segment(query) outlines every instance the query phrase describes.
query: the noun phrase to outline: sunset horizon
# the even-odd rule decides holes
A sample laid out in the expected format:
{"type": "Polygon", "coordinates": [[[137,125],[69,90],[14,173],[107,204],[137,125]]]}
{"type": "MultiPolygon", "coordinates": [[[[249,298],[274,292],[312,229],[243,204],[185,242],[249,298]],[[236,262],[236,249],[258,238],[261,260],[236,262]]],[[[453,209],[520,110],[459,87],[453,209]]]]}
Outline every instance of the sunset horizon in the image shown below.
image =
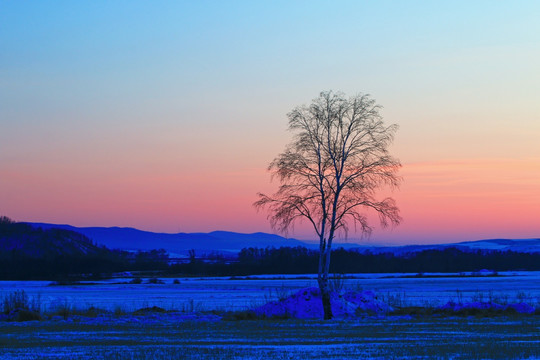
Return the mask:
{"type": "MultiPolygon", "coordinates": [[[[508,177],[495,179],[498,165],[514,171],[522,189],[535,189],[539,187],[535,180],[540,178],[540,159],[474,159],[404,164],[399,174],[405,179],[400,189],[390,194],[396,199],[403,217],[403,223],[392,229],[381,229],[374,218],[375,232],[368,238],[352,231],[345,237],[342,233],[336,238],[336,242],[349,242],[380,245],[438,244],[489,239],[527,239],[540,238],[540,231],[535,220],[540,208],[540,194],[524,192],[520,195],[510,184],[508,177]],[[458,209],[456,203],[467,202],[470,212],[458,209]],[[512,192],[513,198],[509,199],[499,198],[497,193],[512,192]],[[452,229],[452,223],[457,221],[463,227],[452,229]],[[511,211],[513,204],[519,204],[519,212],[511,211]],[[454,217],[445,218],[444,214],[450,210],[454,217]],[[496,214],[503,214],[502,219],[496,220],[496,214]],[[426,171],[432,179],[425,181],[426,171]],[[445,191],[453,196],[440,195],[445,191]],[[437,229],[450,229],[445,232],[437,229]],[[486,214],[485,218],[477,214],[486,214]]],[[[105,213],[101,211],[92,216],[85,218],[60,213],[56,216],[45,216],[38,214],[31,216],[15,216],[16,212],[1,214],[22,222],[39,222],[70,225],[78,227],[129,227],[157,233],[185,233],[223,231],[246,233],[265,232],[302,240],[316,241],[315,235],[306,222],[300,223],[288,234],[277,232],[270,227],[264,213],[258,213],[251,206],[255,198],[253,193],[244,195],[242,204],[232,218],[225,218],[219,213],[214,213],[213,220],[206,222],[204,217],[197,223],[180,219],[176,222],[169,217],[167,223],[154,223],[145,218],[148,213],[105,213]],[[236,219],[252,216],[254,220],[249,225],[236,219]],[[141,217],[141,221],[133,220],[141,217]]],[[[268,181],[269,175],[264,168],[258,174],[262,185],[268,180],[267,188],[271,190],[277,184],[268,181]]]]}

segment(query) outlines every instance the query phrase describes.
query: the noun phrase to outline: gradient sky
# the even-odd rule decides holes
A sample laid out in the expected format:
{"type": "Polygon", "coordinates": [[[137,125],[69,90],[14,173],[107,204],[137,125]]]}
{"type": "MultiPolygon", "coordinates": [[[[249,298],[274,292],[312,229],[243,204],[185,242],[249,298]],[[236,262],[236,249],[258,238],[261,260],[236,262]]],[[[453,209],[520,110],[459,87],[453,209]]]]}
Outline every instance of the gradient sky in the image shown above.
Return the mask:
{"type": "MultiPolygon", "coordinates": [[[[252,208],[257,192],[271,192],[276,188],[265,168],[290,140],[286,115],[293,107],[308,103],[323,90],[370,93],[383,107],[385,121],[401,126],[391,152],[403,162],[401,190],[394,194],[405,221],[394,230],[376,230],[368,243],[411,244],[499,238],[540,238],[540,1],[33,1],[0,1],[0,213],[16,220],[71,224],[77,226],[127,226],[159,232],[205,232],[219,229],[242,232],[271,231],[265,216],[252,208]]],[[[290,236],[306,239],[314,238],[308,227],[300,225],[290,236]]]]}

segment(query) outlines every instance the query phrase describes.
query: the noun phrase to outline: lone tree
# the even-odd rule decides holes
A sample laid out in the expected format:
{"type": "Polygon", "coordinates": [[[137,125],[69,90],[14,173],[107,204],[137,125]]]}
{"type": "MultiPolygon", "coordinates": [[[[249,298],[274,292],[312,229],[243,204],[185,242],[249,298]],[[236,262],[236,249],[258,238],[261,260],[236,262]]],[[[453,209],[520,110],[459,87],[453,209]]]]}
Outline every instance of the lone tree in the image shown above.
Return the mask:
{"type": "Polygon", "coordinates": [[[397,173],[401,165],[398,159],[391,156],[388,149],[393,140],[398,125],[385,126],[379,113],[380,107],[369,95],[361,94],[346,99],[343,93],[323,92],[308,106],[297,107],[288,114],[289,130],[295,133],[294,140],[271,163],[268,168],[274,178],[278,178],[280,182],[279,190],[271,196],[259,193],[259,200],[253,204],[257,209],[268,208],[270,225],[277,231],[285,233],[299,220],[307,220],[313,227],[319,239],[320,249],[318,272],[318,283],[321,293],[325,319],[333,318],[330,300],[329,272],[332,243],[338,233],[347,236],[351,224],[365,236],[369,236],[372,230],[368,220],[369,209],[377,213],[382,227],[399,225],[401,219],[395,202],[392,198],[376,199],[376,191],[382,187],[397,188],[401,180],[397,173]]]}

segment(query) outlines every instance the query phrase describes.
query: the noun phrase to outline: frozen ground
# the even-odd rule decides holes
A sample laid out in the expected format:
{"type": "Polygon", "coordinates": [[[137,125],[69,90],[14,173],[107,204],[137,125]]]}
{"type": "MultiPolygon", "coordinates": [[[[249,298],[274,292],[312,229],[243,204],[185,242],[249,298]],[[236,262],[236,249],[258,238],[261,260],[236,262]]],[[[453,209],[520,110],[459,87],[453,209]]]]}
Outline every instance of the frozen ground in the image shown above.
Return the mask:
{"type": "Polygon", "coordinates": [[[68,321],[56,320],[37,322],[13,323],[0,322],[0,358],[5,359],[253,359],[476,359],[540,359],[540,316],[521,317],[474,318],[446,317],[411,318],[407,317],[365,317],[358,319],[324,321],[316,320],[254,321],[225,321],[207,317],[187,316],[177,313],[115,318],[111,315],[95,318],[75,318],[68,321]]]}
{"type": "MultiPolygon", "coordinates": [[[[302,288],[317,286],[315,275],[272,275],[235,279],[227,278],[179,278],[181,284],[173,284],[173,278],[162,279],[165,284],[144,284],[147,279],[143,279],[143,284],[117,284],[113,282],[127,282],[131,279],[115,279],[103,281],[96,285],[49,286],[50,281],[0,281],[0,296],[22,288],[31,296],[41,296],[41,302],[46,307],[65,302],[78,307],[85,308],[92,306],[113,310],[120,306],[125,312],[148,306],[159,306],[167,309],[190,310],[242,310],[263,304],[277,297],[290,294],[302,288]]],[[[452,300],[457,301],[488,301],[490,296],[510,302],[524,301],[534,305],[540,303],[540,272],[511,272],[499,274],[502,276],[456,277],[417,277],[413,274],[355,274],[353,279],[345,279],[344,289],[373,291],[380,299],[395,305],[420,305],[441,306],[452,300]]]]}

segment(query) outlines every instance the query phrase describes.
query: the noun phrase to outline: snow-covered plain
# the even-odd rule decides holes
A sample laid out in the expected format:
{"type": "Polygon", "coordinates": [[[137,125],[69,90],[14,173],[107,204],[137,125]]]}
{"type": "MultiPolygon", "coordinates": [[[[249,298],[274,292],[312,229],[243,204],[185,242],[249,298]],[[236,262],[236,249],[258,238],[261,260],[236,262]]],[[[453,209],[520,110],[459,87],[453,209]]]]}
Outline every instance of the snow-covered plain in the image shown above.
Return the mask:
{"type": "Polygon", "coordinates": [[[341,297],[334,299],[336,320],[321,321],[320,302],[314,299],[319,289],[308,287],[317,285],[315,275],[250,277],[244,278],[180,278],[176,285],[171,278],[163,279],[164,284],[148,284],[145,278],[142,284],[126,284],[130,279],[108,279],[92,285],[50,286],[48,281],[0,281],[0,296],[16,290],[25,290],[31,297],[40,296],[44,308],[65,304],[83,308],[94,306],[110,310],[122,309],[128,311],[150,306],[180,310],[171,312],[139,312],[121,315],[111,312],[93,316],[72,314],[66,320],[59,315],[43,321],[9,322],[0,320],[0,359],[170,359],[174,358],[207,359],[223,358],[232,359],[329,359],[540,359],[540,318],[533,314],[502,315],[491,317],[455,316],[418,316],[387,314],[384,302],[406,305],[428,305],[461,308],[497,299],[525,301],[538,307],[540,300],[540,272],[505,273],[500,276],[444,277],[429,274],[419,277],[414,274],[356,274],[345,280],[341,297]],[[293,318],[282,321],[257,319],[240,321],[229,313],[202,312],[198,310],[251,310],[262,315],[279,315],[280,303],[293,318]],[[367,311],[355,317],[344,304],[365,305],[367,311]]]}
{"type": "MultiPolygon", "coordinates": [[[[315,275],[288,275],[254,276],[238,278],[179,278],[180,284],[173,284],[173,278],[163,278],[164,284],[147,284],[144,278],[142,284],[127,284],[130,279],[124,278],[108,279],[93,285],[60,285],[50,286],[50,281],[0,281],[0,296],[16,290],[23,290],[31,297],[40,296],[41,302],[45,309],[66,303],[79,308],[97,307],[109,310],[120,308],[126,311],[130,311],[149,306],[188,311],[199,310],[243,310],[259,306],[269,301],[292,293],[299,289],[317,286],[315,275]]],[[[344,280],[344,290],[372,290],[380,300],[398,305],[421,306],[441,306],[450,301],[489,300],[490,297],[509,302],[523,301],[536,306],[540,303],[540,272],[505,272],[495,276],[460,277],[456,276],[443,277],[438,274],[424,274],[422,278],[414,274],[355,274],[344,280]]]]}

